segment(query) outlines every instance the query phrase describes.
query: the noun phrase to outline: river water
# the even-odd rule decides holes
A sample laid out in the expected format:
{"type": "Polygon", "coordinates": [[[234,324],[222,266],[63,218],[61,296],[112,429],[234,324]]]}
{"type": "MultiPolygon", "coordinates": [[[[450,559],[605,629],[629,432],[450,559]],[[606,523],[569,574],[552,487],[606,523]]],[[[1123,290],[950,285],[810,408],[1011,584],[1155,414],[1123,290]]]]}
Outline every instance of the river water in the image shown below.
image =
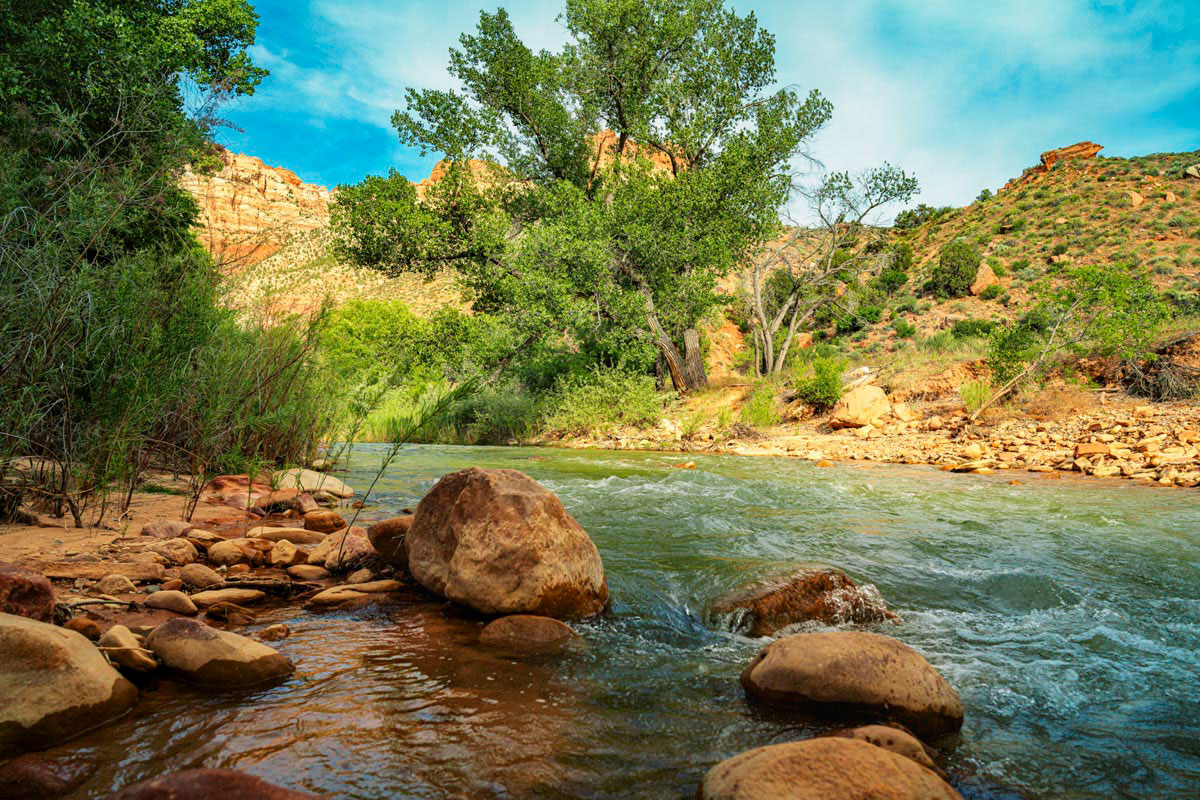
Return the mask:
{"type": "MultiPolygon", "coordinates": [[[[402,605],[326,615],[279,609],[259,621],[287,621],[294,634],[276,646],[298,666],[294,676],[279,686],[229,694],[204,693],[164,681],[148,688],[132,715],[59,749],[101,764],[76,797],[90,797],[145,777],[194,766],[236,767],[285,785],[344,798],[690,797],[705,770],[721,759],[759,745],[808,737],[822,728],[748,706],[737,681],[741,668],[764,643],[707,627],[705,604],[729,589],[802,563],[828,562],[877,587],[903,621],[877,628],[917,648],[958,688],[966,709],[965,730],[948,763],[965,797],[1190,798],[1200,795],[1200,500],[1194,492],[1094,481],[1047,480],[1036,475],[962,476],[920,468],[849,465],[821,469],[799,459],[696,457],[697,470],[671,469],[682,457],[664,454],[422,446],[405,450],[380,481],[360,521],[383,518],[414,504],[444,472],[473,465],[517,468],[551,488],[592,536],[602,555],[613,598],[612,616],[575,626],[582,635],[574,647],[556,656],[516,657],[483,649],[474,641],[481,624],[418,595],[402,605]]],[[[357,448],[346,481],[362,491],[381,459],[381,445],[357,448]]]]}

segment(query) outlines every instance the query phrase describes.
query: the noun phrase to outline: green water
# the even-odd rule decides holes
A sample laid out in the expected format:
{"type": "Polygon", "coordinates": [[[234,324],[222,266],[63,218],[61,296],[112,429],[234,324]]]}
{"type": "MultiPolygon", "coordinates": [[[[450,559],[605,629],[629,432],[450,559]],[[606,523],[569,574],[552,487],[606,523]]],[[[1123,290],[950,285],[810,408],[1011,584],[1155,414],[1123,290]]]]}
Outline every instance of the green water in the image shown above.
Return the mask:
{"type": "MultiPolygon", "coordinates": [[[[278,647],[297,663],[297,675],[277,688],[214,697],[167,685],[148,692],[134,716],[74,746],[106,763],[79,796],[170,769],[199,765],[238,767],[290,786],[345,797],[689,797],[705,770],[720,759],[755,746],[805,737],[821,729],[747,706],[736,678],[762,643],[705,626],[706,602],[733,587],[802,562],[827,562],[877,586],[903,623],[878,628],[917,648],[958,688],[967,710],[962,740],[948,762],[965,797],[1184,798],[1200,795],[1200,496],[1118,483],[1052,481],[1033,476],[960,476],[920,468],[843,466],[821,469],[797,459],[697,457],[697,470],[671,469],[681,458],[669,455],[497,448],[419,447],[406,451],[382,479],[362,520],[386,517],[417,500],[443,472],[472,465],[520,468],[551,488],[590,533],[602,554],[613,598],[612,616],[577,626],[583,641],[560,657],[516,660],[487,652],[473,642],[480,623],[417,597],[404,606],[328,615],[287,610],[262,621],[286,620],[296,633],[278,647]]],[[[383,448],[358,447],[347,482],[364,488],[383,448]]]]}

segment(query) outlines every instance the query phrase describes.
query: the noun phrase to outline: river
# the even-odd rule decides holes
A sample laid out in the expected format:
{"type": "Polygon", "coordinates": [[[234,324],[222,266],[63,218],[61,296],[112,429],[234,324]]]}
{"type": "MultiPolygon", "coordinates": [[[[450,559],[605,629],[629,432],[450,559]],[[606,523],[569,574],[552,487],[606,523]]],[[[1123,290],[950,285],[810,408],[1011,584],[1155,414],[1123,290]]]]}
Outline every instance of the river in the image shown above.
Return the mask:
{"type": "MultiPolygon", "coordinates": [[[[737,679],[742,667],[764,643],[705,625],[706,603],[729,589],[802,563],[827,562],[876,587],[903,621],[876,628],[917,648],[958,689],[966,709],[965,729],[948,763],[965,797],[1190,798],[1200,794],[1200,502],[1195,491],[1151,489],[1124,482],[1049,480],[1030,474],[963,476],[914,467],[845,465],[824,469],[794,458],[695,457],[696,470],[673,469],[677,454],[419,446],[405,450],[383,477],[359,521],[383,518],[414,504],[442,473],[473,465],[519,468],[552,489],[592,536],[602,555],[614,602],[610,617],[576,625],[580,641],[556,656],[514,657],[483,649],[474,641],[481,624],[418,595],[398,606],[324,615],[278,608],[259,623],[288,622],[294,634],[276,646],[298,666],[292,679],[271,688],[211,695],[165,681],[149,687],[132,715],[60,748],[102,765],[73,797],[91,797],[141,778],[194,766],[236,767],[291,787],[347,798],[689,798],[706,769],[721,759],[756,746],[807,737],[823,728],[748,706],[737,679]]],[[[384,447],[358,446],[346,481],[361,491],[369,482],[384,447]]]]}

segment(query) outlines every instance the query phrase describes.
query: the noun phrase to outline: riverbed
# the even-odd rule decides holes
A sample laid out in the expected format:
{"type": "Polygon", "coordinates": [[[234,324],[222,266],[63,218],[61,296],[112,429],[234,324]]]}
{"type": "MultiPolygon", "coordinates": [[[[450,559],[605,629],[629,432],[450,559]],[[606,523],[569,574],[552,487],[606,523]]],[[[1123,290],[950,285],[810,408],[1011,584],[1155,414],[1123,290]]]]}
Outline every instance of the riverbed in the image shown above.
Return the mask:
{"type": "MultiPolygon", "coordinates": [[[[948,765],[965,797],[1184,798],[1200,794],[1200,506],[1192,494],[1116,483],[961,475],[914,467],[847,465],[823,468],[795,459],[540,449],[417,446],[405,450],[380,481],[358,522],[384,518],[417,501],[442,473],[473,465],[519,468],[552,489],[592,536],[602,555],[613,599],[610,616],[575,626],[581,637],[562,654],[520,657],[483,648],[474,641],[481,623],[417,593],[400,605],[325,615],[278,608],[258,623],[287,622],[294,634],[275,646],[296,663],[296,675],[278,686],[220,695],[163,681],[149,686],[131,715],[58,749],[101,765],[73,797],[91,797],[142,778],[194,766],[235,767],[287,786],[345,798],[653,798],[690,797],[705,770],[721,759],[756,746],[803,738],[827,729],[819,723],[770,714],[746,704],[737,675],[764,642],[719,630],[705,618],[708,601],[736,586],[809,562],[829,563],[878,588],[902,622],[873,628],[915,646],[960,691],[966,710],[964,730],[948,765]],[[673,468],[688,459],[696,469],[673,468]]],[[[360,491],[368,485],[384,447],[356,447],[345,480],[360,491]]]]}

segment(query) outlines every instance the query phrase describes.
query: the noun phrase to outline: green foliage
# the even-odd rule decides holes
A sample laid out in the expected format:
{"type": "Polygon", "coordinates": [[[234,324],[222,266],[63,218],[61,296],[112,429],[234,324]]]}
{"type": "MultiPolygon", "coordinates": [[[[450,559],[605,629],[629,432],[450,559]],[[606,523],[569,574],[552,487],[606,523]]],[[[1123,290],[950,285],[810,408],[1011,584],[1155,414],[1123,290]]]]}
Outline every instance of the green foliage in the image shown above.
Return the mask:
{"type": "Polygon", "coordinates": [[[1004,288],[999,284],[992,284],[983,289],[978,296],[983,300],[994,300],[1000,297],[1004,292],[1004,288]]]}
{"type": "Polygon", "coordinates": [[[917,328],[902,317],[898,317],[893,320],[891,327],[899,338],[910,338],[916,334],[917,328]]]}
{"type": "Polygon", "coordinates": [[[981,203],[985,202],[989,200],[994,196],[991,190],[986,188],[980,192],[975,201],[977,203],[981,203]]]}
{"type": "Polygon", "coordinates": [[[947,219],[955,213],[956,209],[949,206],[935,208],[922,203],[914,209],[905,210],[898,213],[893,224],[896,229],[903,230],[911,230],[927,223],[938,223],[947,219]]]}
{"type": "Polygon", "coordinates": [[[396,174],[341,188],[332,215],[341,254],[355,263],[392,272],[455,268],[481,312],[505,316],[520,345],[582,352],[592,364],[617,364],[648,370],[655,360],[654,343],[667,359],[679,360],[678,343],[722,300],[716,283],[778,230],[777,212],[789,189],[783,168],[830,115],[832,106],[815,91],[803,98],[790,88],[774,89],[774,40],[750,15],[740,16],[716,0],[682,0],[676,3],[569,0],[560,19],[571,42],[559,52],[532,51],[519,39],[505,10],[481,13],[476,31],[462,36],[448,67],[463,91],[408,90],[406,108],[392,117],[403,144],[446,155],[447,170],[418,203],[413,187],[396,174]]]}
{"type": "Polygon", "coordinates": [[[967,295],[979,269],[980,257],[978,251],[967,242],[961,239],[956,239],[943,246],[939,254],[939,261],[931,273],[930,285],[933,292],[946,297],[962,297],[967,295]]]}
{"type": "Polygon", "coordinates": [[[993,390],[989,381],[970,379],[963,382],[960,388],[960,395],[968,413],[974,413],[988,400],[993,390]]]}
{"type": "Polygon", "coordinates": [[[841,397],[843,388],[842,375],[846,365],[842,359],[830,357],[816,357],[811,362],[812,374],[797,384],[796,396],[819,411],[831,408],[841,397]]]}
{"type": "Polygon", "coordinates": [[[658,391],[651,376],[634,374],[618,369],[595,369],[587,373],[565,376],[559,379],[546,403],[548,410],[542,422],[543,431],[555,434],[594,434],[604,433],[621,426],[644,426],[657,423],[661,419],[664,403],[668,396],[658,391]]]}
{"type": "Polygon", "coordinates": [[[764,381],[757,385],[749,395],[739,410],[739,421],[747,425],[758,427],[769,427],[779,424],[780,418],[776,384],[769,381],[764,381]]]}

